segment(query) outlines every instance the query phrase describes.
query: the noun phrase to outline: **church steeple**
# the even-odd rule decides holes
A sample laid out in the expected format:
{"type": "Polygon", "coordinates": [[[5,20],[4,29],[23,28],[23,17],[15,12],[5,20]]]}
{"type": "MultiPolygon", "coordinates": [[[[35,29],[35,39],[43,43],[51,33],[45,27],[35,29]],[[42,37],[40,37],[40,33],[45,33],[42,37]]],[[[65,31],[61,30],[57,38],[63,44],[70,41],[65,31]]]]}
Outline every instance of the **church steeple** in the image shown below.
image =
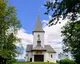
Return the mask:
{"type": "Polygon", "coordinates": [[[45,32],[42,28],[42,25],[40,21],[40,14],[38,12],[38,17],[36,23],[36,25],[33,32],[33,48],[35,48],[38,44],[39,46],[42,45],[40,46],[44,47],[44,36],[45,32]],[[41,37],[36,37],[39,36],[41,37]],[[40,39],[40,40],[39,41],[39,39],[40,39]]]}
{"type": "Polygon", "coordinates": [[[38,16],[35,28],[33,32],[44,32],[43,28],[42,30],[42,25],[40,21],[40,14],[38,12],[38,16]]]}

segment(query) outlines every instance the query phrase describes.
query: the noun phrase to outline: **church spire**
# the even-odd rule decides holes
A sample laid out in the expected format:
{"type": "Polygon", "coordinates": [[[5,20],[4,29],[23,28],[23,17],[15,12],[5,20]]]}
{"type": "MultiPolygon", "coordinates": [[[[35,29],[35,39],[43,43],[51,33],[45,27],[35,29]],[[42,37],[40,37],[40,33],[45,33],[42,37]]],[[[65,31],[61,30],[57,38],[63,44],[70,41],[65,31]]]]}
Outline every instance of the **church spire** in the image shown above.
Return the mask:
{"type": "Polygon", "coordinates": [[[42,30],[42,25],[40,21],[40,13],[38,13],[38,16],[35,28],[33,32],[44,32],[43,28],[42,30]]]}

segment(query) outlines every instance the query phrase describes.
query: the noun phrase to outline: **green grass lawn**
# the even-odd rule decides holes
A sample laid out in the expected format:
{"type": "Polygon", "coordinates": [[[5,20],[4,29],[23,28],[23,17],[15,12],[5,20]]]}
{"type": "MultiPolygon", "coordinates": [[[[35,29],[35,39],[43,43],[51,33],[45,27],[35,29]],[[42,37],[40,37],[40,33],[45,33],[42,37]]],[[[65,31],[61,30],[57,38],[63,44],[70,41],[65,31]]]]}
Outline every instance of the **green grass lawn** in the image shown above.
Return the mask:
{"type": "Polygon", "coordinates": [[[16,63],[13,64],[57,64],[57,63],[45,62],[18,62],[16,63]]]}

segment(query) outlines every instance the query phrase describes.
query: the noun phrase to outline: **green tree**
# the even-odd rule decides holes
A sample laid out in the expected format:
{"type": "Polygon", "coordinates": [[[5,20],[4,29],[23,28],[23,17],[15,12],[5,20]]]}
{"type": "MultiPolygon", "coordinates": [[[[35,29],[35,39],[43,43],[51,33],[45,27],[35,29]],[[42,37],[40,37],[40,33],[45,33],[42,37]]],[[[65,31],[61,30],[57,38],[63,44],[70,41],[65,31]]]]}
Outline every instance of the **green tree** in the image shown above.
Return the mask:
{"type": "Polygon", "coordinates": [[[62,33],[63,38],[64,36],[63,41],[64,45],[63,48],[65,52],[66,52],[70,51],[77,63],[78,64],[80,63],[80,21],[75,21],[77,22],[69,22],[64,26],[63,26],[62,30],[63,28],[62,33]]]}
{"type": "MultiPolygon", "coordinates": [[[[49,14],[50,12],[51,16],[52,16],[52,20],[49,21],[49,24],[52,23],[56,18],[57,20],[55,24],[57,24],[57,23],[60,17],[62,17],[64,20],[67,17],[73,21],[78,19],[77,19],[80,16],[76,14],[80,14],[80,0],[54,0],[55,2],[53,2],[48,0],[44,5],[46,7],[47,11],[45,12],[45,14],[49,14]],[[70,13],[71,13],[71,14],[70,13]],[[70,14],[70,15],[69,15],[70,14]]],[[[53,25],[53,24],[52,25],[53,25]]]]}
{"type": "Polygon", "coordinates": [[[16,48],[16,47],[15,43],[20,40],[16,37],[17,30],[19,30],[21,26],[20,22],[17,17],[16,14],[16,10],[14,6],[10,6],[8,5],[8,1],[0,0],[0,64],[2,63],[3,64],[8,63],[9,64],[10,63],[10,59],[11,60],[15,57],[18,52],[16,48]]]}
{"type": "Polygon", "coordinates": [[[53,22],[56,18],[57,20],[55,24],[57,24],[59,20],[59,18],[65,19],[66,18],[70,19],[71,20],[71,24],[70,22],[66,24],[63,28],[62,34],[64,37],[63,41],[64,43],[64,47],[65,45],[64,50],[64,51],[68,52],[66,51],[71,51],[71,52],[76,60],[77,63],[79,64],[80,56],[80,49],[79,51],[80,47],[80,44],[79,46],[80,42],[80,35],[79,37],[80,33],[80,21],[77,21],[77,20],[80,16],[80,0],[55,0],[55,2],[52,2],[48,0],[45,5],[44,3],[45,8],[46,6],[47,11],[44,13],[48,15],[49,14],[51,14],[52,18],[52,20],[50,20],[48,24],[50,24],[50,26],[54,25],[54,22],[53,22]]]}

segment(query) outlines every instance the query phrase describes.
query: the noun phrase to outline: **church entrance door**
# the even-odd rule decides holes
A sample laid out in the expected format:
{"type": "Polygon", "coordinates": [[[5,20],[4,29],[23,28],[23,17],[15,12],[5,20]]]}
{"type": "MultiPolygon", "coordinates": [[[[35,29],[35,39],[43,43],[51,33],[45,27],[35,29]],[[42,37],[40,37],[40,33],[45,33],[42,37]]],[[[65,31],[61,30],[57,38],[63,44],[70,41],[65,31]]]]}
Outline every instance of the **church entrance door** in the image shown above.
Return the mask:
{"type": "Polygon", "coordinates": [[[44,62],[44,55],[34,55],[34,62],[44,62]]]}

